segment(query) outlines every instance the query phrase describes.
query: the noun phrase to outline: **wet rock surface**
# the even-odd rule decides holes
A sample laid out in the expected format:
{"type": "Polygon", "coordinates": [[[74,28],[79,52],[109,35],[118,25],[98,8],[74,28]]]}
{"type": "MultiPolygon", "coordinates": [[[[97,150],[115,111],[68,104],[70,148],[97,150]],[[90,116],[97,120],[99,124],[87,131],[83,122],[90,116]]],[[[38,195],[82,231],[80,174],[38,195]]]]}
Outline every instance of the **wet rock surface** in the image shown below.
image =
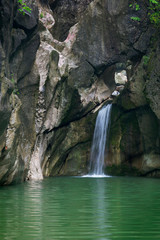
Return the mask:
{"type": "Polygon", "coordinates": [[[38,9],[34,1],[31,1],[31,7],[33,10],[30,16],[26,15],[22,16],[18,11],[18,6],[16,2],[10,1],[4,1],[2,0],[0,4],[0,17],[1,21],[0,30],[0,49],[1,54],[0,63],[1,68],[0,71],[0,106],[1,118],[0,151],[0,180],[1,184],[8,184],[25,180],[29,162],[30,160],[31,154],[35,139],[34,120],[35,105],[36,99],[32,96],[36,94],[36,89],[37,79],[35,85],[32,84],[33,80],[26,84],[25,85],[26,79],[31,73],[33,63],[35,60],[35,54],[39,45],[39,38],[37,33],[38,15],[38,9]]]}
{"type": "Polygon", "coordinates": [[[93,0],[75,0],[77,1],[69,0],[56,0],[54,1],[49,1],[50,8],[52,9],[54,18],[55,20],[55,25],[52,32],[54,38],[62,42],[67,38],[69,31],[70,28],[78,22],[81,17],[84,13],[87,7],[93,0]]]}
{"type": "Polygon", "coordinates": [[[31,14],[20,15],[17,3],[3,0],[0,3],[0,148],[0,184],[7,184],[23,181],[27,179],[41,179],[45,176],[66,175],[82,175],[87,173],[88,169],[90,150],[96,116],[99,106],[108,101],[111,94],[114,90],[122,93],[114,99],[110,140],[108,166],[120,166],[126,164],[131,170],[135,168],[143,174],[150,172],[155,176],[154,169],[158,174],[159,138],[159,84],[159,74],[158,66],[159,47],[155,47],[155,51],[150,51],[151,56],[148,70],[143,64],[142,56],[150,50],[150,39],[153,33],[152,27],[148,24],[146,16],[147,12],[144,1],[141,2],[141,10],[137,13],[128,6],[128,2],[123,0],[117,1],[104,0],[70,1],[48,1],[50,8],[48,8],[45,0],[43,5],[34,0],[30,1],[31,14]],[[144,20],[140,22],[135,22],[130,18],[133,14],[137,14],[144,20]],[[120,74],[124,81],[115,83],[115,74],[120,74]]]}
{"type": "MultiPolygon", "coordinates": [[[[143,57],[134,69],[128,80],[129,80],[121,94],[115,101],[115,105],[113,106],[112,123],[110,137],[110,146],[108,164],[107,168],[111,174],[115,172],[116,174],[123,175],[128,174],[159,177],[160,158],[160,131],[159,133],[160,125],[159,112],[158,108],[159,104],[157,100],[159,97],[159,84],[158,86],[159,78],[159,71],[156,66],[158,59],[157,53],[159,48],[156,47],[156,52],[154,48],[150,48],[147,54],[148,64],[145,63],[143,57]]],[[[156,42],[159,41],[157,36],[156,42]]]]}

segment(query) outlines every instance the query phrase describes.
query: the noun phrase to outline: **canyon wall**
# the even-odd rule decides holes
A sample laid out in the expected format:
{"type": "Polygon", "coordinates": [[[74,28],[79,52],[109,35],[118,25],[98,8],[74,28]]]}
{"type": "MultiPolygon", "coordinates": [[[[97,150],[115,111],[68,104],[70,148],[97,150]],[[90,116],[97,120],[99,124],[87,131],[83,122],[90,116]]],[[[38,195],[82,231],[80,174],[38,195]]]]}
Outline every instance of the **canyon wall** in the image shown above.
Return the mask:
{"type": "Polygon", "coordinates": [[[129,2],[124,0],[96,0],[76,1],[70,0],[50,1],[41,5],[38,1],[33,0],[28,3],[31,9],[31,14],[26,11],[24,15],[19,12],[20,5],[16,1],[2,0],[0,4],[0,184],[7,184],[57,175],[82,175],[88,173],[89,157],[95,121],[98,109],[109,100],[112,93],[116,88],[115,74],[123,70],[127,72],[128,81],[119,96],[113,99],[112,123],[110,134],[110,142],[108,159],[106,163],[107,170],[113,174],[125,174],[125,168],[129,172],[137,174],[147,174],[158,175],[159,163],[159,72],[158,68],[159,56],[158,35],[147,19],[147,7],[144,0],[140,2],[140,8],[138,12],[129,7],[129,2]],[[137,15],[141,18],[140,22],[133,21],[130,16],[137,15]],[[144,58],[147,54],[148,63],[144,65],[144,58]]]}
{"type": "Polygon", "coordinates": [[[159,91],[160,87],[160,73],[158,66],[160,61],[159,56],[159,36],[155,34],[150,46],[146,51],[144,56],[137,61],[136,65],[131,67],[128,71],[129,79],[122,93],[114,102],[112,123],[110,135],[110,146],[108,160],[108,172],[120,175],[128,174],[159,177],[160,151],[160,113],[159,109],[160,105],[159,101],[160,95],[159,91]]]}

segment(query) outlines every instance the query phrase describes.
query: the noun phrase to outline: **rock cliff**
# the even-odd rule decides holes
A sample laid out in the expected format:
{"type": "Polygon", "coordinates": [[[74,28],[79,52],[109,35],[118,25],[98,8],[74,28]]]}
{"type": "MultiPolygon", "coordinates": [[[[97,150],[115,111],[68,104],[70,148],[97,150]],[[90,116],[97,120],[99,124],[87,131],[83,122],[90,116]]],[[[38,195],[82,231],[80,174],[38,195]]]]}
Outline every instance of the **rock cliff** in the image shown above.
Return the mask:
{"type": "Polygon", "coordinates": [[[110,147],[108,163],[108,172],[122,175],[120,174],[128,174],[159,177],[160,157],[160,131],[159,100],[159,88],[160,72],[157,65],[159,61],[159,34],[155,34],[150,43],[150,45],[143,56],[133,65],[129,71],[129,80],[122,93],[115,101],[113,112],[112,124],[110,136],[110,147]]]}
{"type": "Polygon", "coordinates": [[[66,175],[81,175],[87,173],[92,138],[97,111],[100,106],[107,102],[116,87],[115,75],[122,71],[126,71],[128,80],[120,95],[113,100],[113,108],[109,152],[109,157],[106,163],[108,171],[115,174],[125,173],[126,168],[132,173],[136,170],[136,174],[144,174],[157,175],[160,167],[159,158],[159,122],[160,116],[159,109],[159,37],[147,20],[147,8],[143,0],[140,4],[141,8],[138,13],[129,7],[128,1],[122,0],[78,0],[42,1],[31,0],[28,4],[31,9],[31,14],[26,12],[23,16],[19,11],[20,6],[17,1],[3,0],[0,3],[0,184],[8,184],[33,179],[41,179],[45,176],[66,175]],[[141,18],[141,22],[135,22],[130,17],[136,14],[141,18]]]}

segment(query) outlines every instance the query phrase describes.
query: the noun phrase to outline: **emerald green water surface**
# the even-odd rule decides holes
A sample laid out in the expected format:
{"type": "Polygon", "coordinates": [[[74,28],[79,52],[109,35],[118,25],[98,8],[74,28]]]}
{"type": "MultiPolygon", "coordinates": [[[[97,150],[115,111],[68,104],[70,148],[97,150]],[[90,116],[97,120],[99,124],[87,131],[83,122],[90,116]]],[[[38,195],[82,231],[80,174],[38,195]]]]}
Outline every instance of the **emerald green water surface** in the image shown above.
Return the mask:
{"type": "Polygon", "coordinates": [[[45,179],[44,181],[30,182],[14,186],[4,187],[0,187],[0,239],[10,240],[14,239],[19,240],[49,240],[51,239],[56,240],[60,239],[77,240],[81,239],[88,240],[110,240],[115,239],[119,240],[160,239],[160,179],[154,179],[118,177],[102,178],[86,178],[58,177],[60,178],[45,179]]]}

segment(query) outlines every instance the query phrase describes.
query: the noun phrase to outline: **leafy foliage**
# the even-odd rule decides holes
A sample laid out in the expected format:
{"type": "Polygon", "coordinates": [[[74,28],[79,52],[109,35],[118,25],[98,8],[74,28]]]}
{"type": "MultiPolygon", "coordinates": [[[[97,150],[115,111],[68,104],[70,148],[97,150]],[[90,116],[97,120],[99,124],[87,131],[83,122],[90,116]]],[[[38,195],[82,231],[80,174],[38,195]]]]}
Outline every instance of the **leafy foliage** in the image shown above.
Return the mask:
{"type": "Polygon", "coordinates": [[[43,13],[40,13],[40,18],[42,19],[44,17],[43,13]]]}
{"type": "Polygon", "coordinates": [[[146,65],[148,64],[150,57],[146,55],[144,55],[143,58],[143,64],[146,65]]]}
{"type": "Polygon", "coordinates": [[[15,80],[12,73],[11,75],[11,79],[10,79],[14,86],[13,93],[18,95],[19,94],[20,94],[18,90],[17,83],[16,85],[15,80]]]}
{"type": "Polygon", "coordinates": [[[22,0],[18,0],[18,2],[20,5],[22,7],[17,10],[24,15],[27,14],[25,13],[31,14],[31,8],[28,7],[26,3],[22,0]]]}
{"type": "MultiPolygon", "coordinates": [[[[148,15],[151,23],[155,25],[153,26],[160,27],[160,0],[147,0],[148,2],[148,15]]],[[[137,0],[133,0],[135,1],[128,6],[136,11],[140,10],[140,6],[136,1],[137,0]]],[[[138,17],[131,17],[132,20],[136,21],[140,21],[141,19],[138,17]]]]}
{"type": "Polygon", "coordinates": [[[160,0],[149,0],[150,4],[149,9],[150,10],[149,15],[151,23],[155,24],[153,25],[159,26],[160,24],[160,0]]]}
{"type": "Polygon", "coordinates": [[[135,9],[136,11],[140,10],[140,8],[139,4],[135,2],[135,3],[129,5],[129,7],[135,9]]]}
{"type": "Polygon", "coordinates": [[[140,21],[141,19],[138,17],[131,17],[132,20],[136,21],[140,21]]]}

